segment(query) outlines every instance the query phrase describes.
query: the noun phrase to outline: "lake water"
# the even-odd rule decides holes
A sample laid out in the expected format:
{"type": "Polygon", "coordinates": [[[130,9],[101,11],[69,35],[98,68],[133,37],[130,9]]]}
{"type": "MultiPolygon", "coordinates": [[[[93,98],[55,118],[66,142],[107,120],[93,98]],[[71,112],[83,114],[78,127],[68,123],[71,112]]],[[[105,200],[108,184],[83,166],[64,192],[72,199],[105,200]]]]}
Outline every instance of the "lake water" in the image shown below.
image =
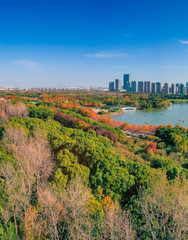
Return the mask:
{"type": "Polygon", "coordinates": [[[122,122],[126,122],[132,124],[141,125],[145,124],[149,125],[151,124],[156,126],[159,125],[164,124],[166,125],[171,124],[175,127],[178,123],[179,124],[184,127],[188,127],[188,103],[183,103],[185,104],[174,104],[167,109],[155,110],[151,111],[147,111],[135,110],[137,111],[127,110],[123,115],[119,116],[115,116],[111,117],[113,120],[117,120],[122,122]]]}

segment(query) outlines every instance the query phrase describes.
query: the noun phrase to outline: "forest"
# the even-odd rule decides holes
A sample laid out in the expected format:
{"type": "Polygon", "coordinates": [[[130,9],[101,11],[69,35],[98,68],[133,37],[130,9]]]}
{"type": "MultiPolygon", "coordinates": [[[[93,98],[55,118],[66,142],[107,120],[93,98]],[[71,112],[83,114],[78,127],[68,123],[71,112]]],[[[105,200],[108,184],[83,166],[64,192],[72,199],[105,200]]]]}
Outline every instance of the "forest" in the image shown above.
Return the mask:
{"type": "Polygon", "coordinates": [[[27,91],[23,92],[2,92],[0,103],[0,239],[5,240],[23,239],[34,240],[40,239],[69,240],[103,240],[151,240],[188,240],[188,129],[182,127],[145,125],[141,126],[122,123],[98,114],[93,110],[98,107],[119,105],[146,106],[145,102],[153,107],[164,107],[169,104],[169,99],[162,99],[158,96],[137,95],[105,95],[104,93],[68,91],[64,92],[48,92],[27,91]],[[137,137],[132,138],[126,135],[127,130],[148,135],[145,139],[137,137]]]}
{"type": "Polygon", "coordinates": [[[107,92],[100,92],[87,90],[79,91],[35,91],[31,91],[11,91],[1,92],[1,96],[7,99],[21,99],[25,101],[29,101],[33,100],[41,103],[45,103],[49,105],[53,105],[59,103],[64,107],[70,106],[70,102],[72,102],[72,106],[93,107],[99,107],[102,109],[106,109],[110,111],[112,110],[112,107],[118,107],[129,106],[136,107],[139,109],[145,110],[150,109],[154,109],[167,108],[169,103],[176,100],[186,100],[186,95],[177,95],[157,94],[151,94],[129,93],[107,92]]]}

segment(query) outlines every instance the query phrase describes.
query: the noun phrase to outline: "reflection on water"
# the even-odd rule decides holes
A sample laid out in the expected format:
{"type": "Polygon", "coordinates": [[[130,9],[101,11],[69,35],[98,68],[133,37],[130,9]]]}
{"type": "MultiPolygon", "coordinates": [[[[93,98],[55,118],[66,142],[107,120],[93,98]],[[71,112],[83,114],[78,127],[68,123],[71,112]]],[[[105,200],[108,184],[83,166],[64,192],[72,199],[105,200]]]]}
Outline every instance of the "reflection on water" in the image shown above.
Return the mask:
{"type": "Polygon", "coordinates": [[[122,122],[127,122],[131,124],[137,124],[141,125],[145,124],[149,125],[151,124],[156,126],[158,125],[165,124],[165,125],[172,124],[174,127],[178,124],[182,125],[180,126],[188,127],[188,103],[184,103],[186,104],[174,104],[167,109],[158,110],[150,111],[139,111],[141,110],[133,111],[129,110],[124,113],[124,114],[120,116],[115,116],[111,118],[122,122]]]}

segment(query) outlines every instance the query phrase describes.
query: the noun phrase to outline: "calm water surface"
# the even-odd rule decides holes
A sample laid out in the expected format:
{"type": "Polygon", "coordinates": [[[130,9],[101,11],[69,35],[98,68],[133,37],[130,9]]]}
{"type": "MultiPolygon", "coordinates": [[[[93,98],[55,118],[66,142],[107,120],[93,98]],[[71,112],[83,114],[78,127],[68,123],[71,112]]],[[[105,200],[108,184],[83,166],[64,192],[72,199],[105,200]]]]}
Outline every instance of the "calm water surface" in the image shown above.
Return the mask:
{"type": "Polygon", "coordinates": [[[135,111],[127,110],[124,114],[120,116],[116,116],[112,117],[113,120],[117,120],[123,122],[127,122],[131,124],[137,124],[141,125],[145,124],[149,125],[151,124],[156,126],[157,125],[165,124],[166,125],[171,124],[175,127],[178,123],[179,124],[184,127],[188,127],[188,103],[183,103],[185,104],[174,104],[167,109],[158,110],[150,111],[143,111],[139,110],[135,111]]]}

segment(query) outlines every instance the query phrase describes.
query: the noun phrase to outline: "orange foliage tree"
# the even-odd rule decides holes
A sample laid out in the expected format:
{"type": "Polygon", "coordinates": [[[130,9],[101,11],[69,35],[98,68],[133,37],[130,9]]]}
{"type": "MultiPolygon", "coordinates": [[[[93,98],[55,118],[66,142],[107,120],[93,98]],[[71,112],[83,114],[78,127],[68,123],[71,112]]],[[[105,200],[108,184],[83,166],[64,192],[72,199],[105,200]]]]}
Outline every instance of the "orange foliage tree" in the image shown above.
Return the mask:
{"type": "Polygon", "coordinates": [[[154,142],[149,142],[146,147],[146,152],[149,153],[155,153],[157,150],[157,144],[154,142]]]}
{"type": "Polygon", "coordinates": [[[71,109],[75,109],[79,106],[80,106],[79,102],[72,102],[68,101],[70,102],[65,102],[61,104],[58,104],[58,108],[59,107],[63,109],[68,109],[66,108],[71,109]]]}

